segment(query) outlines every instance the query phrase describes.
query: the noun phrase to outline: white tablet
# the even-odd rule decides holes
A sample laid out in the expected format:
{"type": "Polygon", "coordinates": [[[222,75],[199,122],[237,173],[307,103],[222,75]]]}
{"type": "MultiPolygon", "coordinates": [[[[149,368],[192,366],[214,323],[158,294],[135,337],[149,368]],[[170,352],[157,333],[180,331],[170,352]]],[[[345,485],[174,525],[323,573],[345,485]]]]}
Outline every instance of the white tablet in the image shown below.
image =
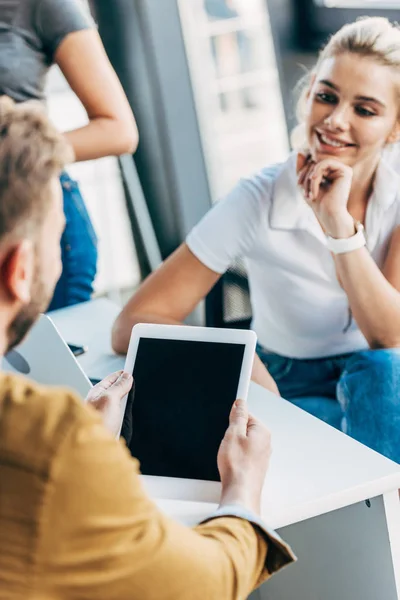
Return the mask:
{"type": "Polygon", "coordinates": [[[145,475],[219,481],[217,465],[217,452],[228,425],[229,413],[236,398],[247,399],[248,390],[256,346],[256,336],[253,331],[149,324],[138,324],[133,329],[126,361],[125,370],[133,374],[135,384],[134,391],[125,405],[124,427],[129,424],[130,437],[129,446],[131,453],[141,462],[141,472],[145,475]]]}

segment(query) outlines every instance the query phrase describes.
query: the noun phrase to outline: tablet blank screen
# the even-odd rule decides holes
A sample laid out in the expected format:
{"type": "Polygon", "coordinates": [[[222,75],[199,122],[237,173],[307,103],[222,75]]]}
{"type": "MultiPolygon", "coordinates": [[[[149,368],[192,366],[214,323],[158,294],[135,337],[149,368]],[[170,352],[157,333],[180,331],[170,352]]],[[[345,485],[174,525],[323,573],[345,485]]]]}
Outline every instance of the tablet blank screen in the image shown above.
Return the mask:
{"type": "Polygon", "coordinates": [[[130,445],[131,454],[140,460],[142,474],[210,480],[219,480],[217,465],[217,452],[228,425],[229,414],[236,396],[245,348],[245,344],[237,344],[194,341],[140,338],[133,374],[135,387],[132,409],[133,434],[130,445]]]}

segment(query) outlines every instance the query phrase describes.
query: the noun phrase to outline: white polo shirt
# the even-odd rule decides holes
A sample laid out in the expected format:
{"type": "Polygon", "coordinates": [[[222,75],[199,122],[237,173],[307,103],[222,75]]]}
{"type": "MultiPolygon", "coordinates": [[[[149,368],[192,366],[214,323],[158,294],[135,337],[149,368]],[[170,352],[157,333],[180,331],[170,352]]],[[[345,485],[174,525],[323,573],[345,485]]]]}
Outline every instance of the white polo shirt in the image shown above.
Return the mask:
{"type": "MultiPolygon", "coordinates": [[[[327,248],[326,238],[312,210],[307,204],[298,189],[295,167],[296,157],[294,152],[285,163],[264,169],[252,178],[242,180],[225,199],[216,204],[212,209],[190,233],[186,241],[191,251],[205,266],[218,273],[224,273],[234,260],[240,257],[244,258],[248,273],[253,314],[252,326],[261,345],[272,352],[294,358],[312,358],[336,355],[368,348],[368,343],[353,319],[349,328],[349,306],[347,295],[338,283],[333,257],[327,248]]],[[[373,193],[368,203],[365,225],[368,249],[378,266],[382,269],[393,230],[400,224],[400,176],[382,159],[377,171],[373,193]]]]}

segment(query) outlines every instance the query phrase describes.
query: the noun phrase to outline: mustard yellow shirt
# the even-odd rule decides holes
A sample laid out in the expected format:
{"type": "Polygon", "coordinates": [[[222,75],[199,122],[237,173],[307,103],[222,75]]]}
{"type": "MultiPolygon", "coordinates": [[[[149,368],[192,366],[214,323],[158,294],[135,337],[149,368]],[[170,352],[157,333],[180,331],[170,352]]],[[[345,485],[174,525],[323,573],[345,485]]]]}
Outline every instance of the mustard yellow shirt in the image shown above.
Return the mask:
{"type": "Polygon", "coordinates": [[[145,494],[139,476],[139,466],[122,443],[115,440],[108,434],[97,414],[68,391],[42,387],[16,376],[0,375],[0,599],[52,600],[225,600],[246,598],[253,588],[294,558],[290,549],[247,521],[231,517],[216,518],[191,530],[166,517],[145,494]]]}

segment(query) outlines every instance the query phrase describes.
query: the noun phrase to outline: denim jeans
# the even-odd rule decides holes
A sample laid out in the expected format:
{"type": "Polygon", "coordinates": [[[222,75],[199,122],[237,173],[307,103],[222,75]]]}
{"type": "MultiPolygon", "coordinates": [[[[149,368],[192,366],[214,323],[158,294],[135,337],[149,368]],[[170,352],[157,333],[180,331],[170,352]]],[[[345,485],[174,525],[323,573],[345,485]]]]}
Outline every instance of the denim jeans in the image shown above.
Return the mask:
{"type": "Polygon", "coordinates": [[[352,437],[394,461],[400,464],[400,349],[389,349],[367,350],[319,359],[293,359],[270,353],[258,345],[257,352],[277,384],[282,397],[329,424],[343,431],[352,437]]]}
{"type": "Polygon", "coordinates": [[[97,239],[92,224],[77,183],[71,179],[67,173],[63,173],[60,178],[63,191],[64,212],[66,219],[66,226],[61,239],[61,250],[63,270],[60,278],[57,284],[49,310],[53,310],[90,300],[93,290],[93,284],[97,269],[97,239]]]}

